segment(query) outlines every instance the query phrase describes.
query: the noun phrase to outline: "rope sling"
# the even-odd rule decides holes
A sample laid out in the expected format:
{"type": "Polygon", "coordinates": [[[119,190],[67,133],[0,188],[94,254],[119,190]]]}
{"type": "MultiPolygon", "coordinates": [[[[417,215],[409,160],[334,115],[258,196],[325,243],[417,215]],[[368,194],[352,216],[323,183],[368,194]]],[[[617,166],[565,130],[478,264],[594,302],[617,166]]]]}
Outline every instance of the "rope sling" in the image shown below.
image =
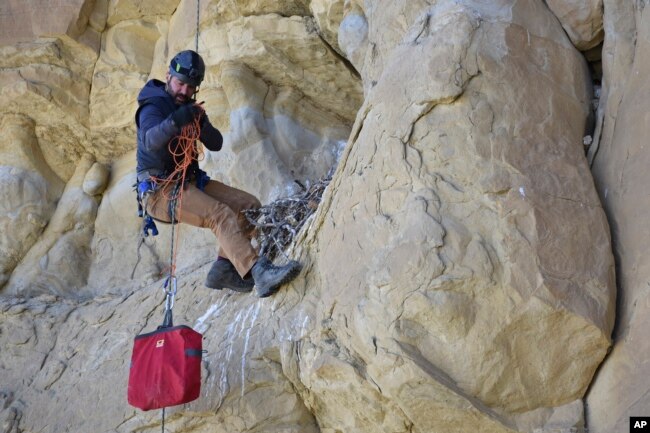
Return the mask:
{"type": "MultiPolygon", "coordinates": [[[[170,203],[171,235],[170,257],[169,274],[163,286],[163,290],[165,294],[165,309],[163,327],[173,326],[172,311],[177,290],[176,263],[177,252],[180,236],[180,228],[175,230],[176,222],[176,208],[178,208],[178,214],[182,214],[182,197],[188,169],[193,162],[202,160],[204,155],[201,147],[197,146],[195,142],[199,139],[201,130],[200,119],[203,114],[202,111],[191,123],[183,127],[177,139],[170,141],[168,149],[173,158],[175,168],[173,172],[164,179],[154,178],[154,182],[162,189],[161,193],[170,203]],[[176,140],[177,146],[173,145],[176,140]]],[[[199,34],[200,0],[196,0],[196,21],[195,50],[198,54],[199,34]]],[[[165,409],[163,406],[161,416],[161,432],[165,433],[165,409]]]]}

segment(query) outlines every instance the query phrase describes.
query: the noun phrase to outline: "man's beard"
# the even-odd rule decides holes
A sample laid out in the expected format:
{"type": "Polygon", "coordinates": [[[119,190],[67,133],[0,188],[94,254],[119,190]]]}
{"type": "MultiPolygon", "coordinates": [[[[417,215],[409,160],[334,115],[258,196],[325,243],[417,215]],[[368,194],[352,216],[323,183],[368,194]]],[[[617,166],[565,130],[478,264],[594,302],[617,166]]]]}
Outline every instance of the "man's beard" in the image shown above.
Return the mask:
{"type": "Polygon", "coordinates": [[[170,84],[171,77],[167,82],[165,88],[166,92],[173,98],[176,105],[183,105],[189,102],[190,102],[190,98],[189,98],[184,95],[173,92],[173,91],[170,84]]]}

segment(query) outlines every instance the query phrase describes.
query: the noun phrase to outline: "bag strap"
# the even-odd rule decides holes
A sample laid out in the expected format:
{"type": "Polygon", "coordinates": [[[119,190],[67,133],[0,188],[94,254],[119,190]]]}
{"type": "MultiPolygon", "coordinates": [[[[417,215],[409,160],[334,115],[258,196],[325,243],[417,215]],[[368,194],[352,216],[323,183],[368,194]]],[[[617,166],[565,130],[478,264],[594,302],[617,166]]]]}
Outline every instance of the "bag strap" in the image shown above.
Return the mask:
{"type": "Polygon", "coordinates": [[[166,309],[163,322],[157,329],[168,328],[173,327],[173,317],[172,310],[170,309],[166,309]]]}
{"type": "Polygon", "coordinates": [[[159,329],[164,328],[168,328],[173,326],[173,317],[172,310],[174,305],[174,301],[177,290],[177,281],[175,276],[171,275],[166,279],[163,289],[166,295],[165,304],[165,310],[164,317],[162,325],[157,328],[159,329]]]}
{"type": "Polygon", "coordinates": [[[163,323],[159,328],[165,328],[173,326],[173,321],[172,308],[173,310],[175,296],[177,292],[177,279],[175,275],[175,248],[178,248],[175,244],[175,231],[176,219],[175,210],[180,191],[182,187],[182,183],[179,181],[175,186],[172,199],[170,201],[171,234],[170,263],[170,272],[164,284],[163,289],[166,296],[165,303],[165,311],[163,323]]]}

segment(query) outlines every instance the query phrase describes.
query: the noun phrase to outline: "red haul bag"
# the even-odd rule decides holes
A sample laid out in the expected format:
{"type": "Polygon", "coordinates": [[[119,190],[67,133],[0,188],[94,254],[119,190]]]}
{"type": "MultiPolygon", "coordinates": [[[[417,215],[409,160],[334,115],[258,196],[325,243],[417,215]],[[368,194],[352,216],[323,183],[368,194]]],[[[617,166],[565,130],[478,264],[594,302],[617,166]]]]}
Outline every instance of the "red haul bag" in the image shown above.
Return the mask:
{"type": "Polygon", "coordinates": [[[200,394],[201,377],[202,335],[186,325],[163,328],[153,332],[139,335],[135,337],[131,362],[128,387],[128,403],[145,411],[182,404],[195,400],[200,394]]]}

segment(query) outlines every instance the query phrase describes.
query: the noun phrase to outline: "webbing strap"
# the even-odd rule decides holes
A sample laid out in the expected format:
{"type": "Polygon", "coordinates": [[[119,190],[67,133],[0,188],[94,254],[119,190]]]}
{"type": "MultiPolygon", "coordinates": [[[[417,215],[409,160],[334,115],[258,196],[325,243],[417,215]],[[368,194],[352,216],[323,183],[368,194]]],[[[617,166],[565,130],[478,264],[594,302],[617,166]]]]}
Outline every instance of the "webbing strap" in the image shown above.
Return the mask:
{"type": "Polygon", "coordinates": [[[175,274],[175,233],[177,221],[176,220],[176,206],[182,187],[182,182],[178,181],[174,187],[169,207],[169,214],[171,221],[171,236],[170,259],[170,266],[169,275],[162,287],[166,297],[165,302],[165,315],[161,328],[169,327],[173,326],[172,310],[174,305],[175,296],[177,292],[177,280],[175,274]]]}

